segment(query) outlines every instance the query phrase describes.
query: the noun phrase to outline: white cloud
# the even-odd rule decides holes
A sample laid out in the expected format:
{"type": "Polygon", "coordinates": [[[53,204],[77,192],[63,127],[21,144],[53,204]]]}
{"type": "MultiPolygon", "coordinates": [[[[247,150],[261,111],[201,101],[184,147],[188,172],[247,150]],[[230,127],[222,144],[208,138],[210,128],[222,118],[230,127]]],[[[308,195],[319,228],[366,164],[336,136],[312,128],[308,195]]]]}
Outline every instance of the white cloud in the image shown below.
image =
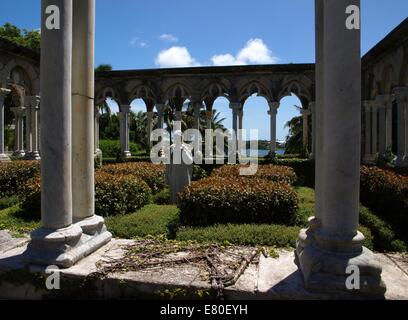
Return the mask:
{"type": "Polygon", "coordinates": [[[161,68],[182,67],[191,67],[200,65],[190,54],[186,47],[179,47],[175,46],[165,50],[161,51],[158,55],[155,60],[155,64],[161,68]]]}
{"type": "Polygon", "coordinates": [[[148,46],[148,43],[144,41],[141,41],[139,37],[135,37],[133,38],[129,41],[129,44],[134,47],[138,46],[142,48],[144,48],[148,46]]]}
{"type": "Polygon", "coordinates": [[[159,36],[159,39],[164,41],[173,42],[177,42],[180,40],[177,37],[171,34],[163,34],[159,36]]]}
{"type": "Polygon", "coordinates": [[[211,60],[215,66],[237,65],[260,64],[273,64],[278,62],[279,58],[275,56],[272,52],[263,41],[263,40],[258,38],[254,38],[249,40],[244,48],[240,50],[238,54],[234,57],[233,55],[229,54],[214,55],[211,60]]]}

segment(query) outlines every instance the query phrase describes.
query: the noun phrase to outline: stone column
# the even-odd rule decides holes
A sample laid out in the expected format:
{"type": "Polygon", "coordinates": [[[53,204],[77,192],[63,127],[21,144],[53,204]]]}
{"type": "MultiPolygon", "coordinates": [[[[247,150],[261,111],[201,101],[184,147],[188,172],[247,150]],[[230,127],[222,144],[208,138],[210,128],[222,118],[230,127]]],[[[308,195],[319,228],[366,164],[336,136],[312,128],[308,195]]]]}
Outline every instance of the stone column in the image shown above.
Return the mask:
{"type": "Polygon", "coordinates": [[[408,139],[407,133],[408,129],[408,114],[407,110],[408,104],[408,88],[404,87],[401,87],[394,89],[396,102],[397,102],[397,109],[398,114],[397,118],[398,124],[397,122],[398,132],[398,148],[396,166],[408,166],[408,157],[407,155],[408,151],[407,147],[408,139]]]}
{"type": "Polygon", "coordinates": [[[195,102],[193,103],[194,109],[194,129],[199,130],[200,130],[200,114],[202,106],[202,103],[200,102],[195,102]]]}
{"type": "Polygon", "coordinates": [[[244,115],[243,106],[242,106],[237,115],[238,121],[238,138],[237,136],[238,142],[238,151],[240,155],[244,146],[243,145],[243,131],[242,133],[243,127],[243,117],[244,115]]]}
{"type": "Polygon", "coordinates": [[[241,108],[241,103],[230,103],[230,109],[232,109],[232,127],[233,125],[232,132],[233,130],[232,135],[232,155],[236,155],[238,151],[238,113],[241,108]]]}
{"type": "Polygon", "coordinates": [[[386,109],[380,97],[377,97],[378,110],[379,120],[378,126],[379,130],[378,139],[379,139],[378,146],[378,151],[380,155],[385,154],[386,148],[386,109]]]}
{"type": "Polygon", "coordinates": [[[151,149],[153,145],[152,146],[151,135],[153,128],[153,113],[152,111],[148,111],[147,114],[147,136],[148,148],[151,149]]]}
{"type": "Polygon", "coordinates": [[[102,152],[100,148],[100,119],[101,115],[100,111],[99,106],[95,106],[94,109],[94,152],[95,156],[102,157],[102,152]]]}
{"type": "Polygon", "coordinates": [[[310,110],[312,118],[312,145],[311,150],[310,159],[315,159],[316,149],[316,106],[315,102],[311,102],[309,105],[310,110]]]}
{"type": "Polygon", "coordinates": [[[360,29],[349,30],[346,26],[346,8],[351,5],[360,6],[360,0],[326,0],[322,2],[318,0],[317,4],[323,6],[323,42],[323,54],[316,64],[321,64],[323,80],[318,85],[324,84],[322,96],[325,103],[323,153],[317,156],[324,158],[324,167],[316,170],[324,182],[324,192],[317,195],[324,198],[319,216],[320,224],[304,247],[298,245],[297,262],[302,272],[306,287],[311,290],[341,294],[382,295],[386,292],[381,280],[381,267],[374,257],[373,253],[362,246],[364,237],[358,230],[359,202],[361,115],[361,74],[360,29]],[[349,291],[345,284],[350,275],[349,268],[358,269],[361,279],[360,291],[349,291]],[[346,154],[348,161],[343,161],[346,154]]]}
{"type": "Polygon", "coordinates": [[[269,102],[269,109],[268,113],[270,116],[270,155],[271,157],[275,157],[276,153],[276,119],[277,113],[280,103],[278,102],[269,102]]]}
{"type": "Polygon", "coordinates": [[[213,111],[206,111],[206,129],[212,129],[212,123],[213,115],[213,111]]]}
{"type": "Polygon", "coordinates": [[[25,131],[26,137],[25,154],[24,159],[29,160],[31,159],[32,147],[32,114],[31,101],[34,97],[29,96],[25,96],[25,122],[26,126],[25,131]]]}
{"type": "Polygon", "coordinates": [[[158,119],[157,128],[159,129],[163,129],[164,127],[164,112],[166,107],[165,104],[157,104],[156,107],[158,115],[158,119]]]}
{"type": "Polygon", "coordinates": [[[392,150],[392,143],[393,145],[392,138],[392,126],[393,120],[392,122],[393,114],[393,101],[394,97],[391,95],[387,95],[386,98],[385,108],[386,128],[386,135],[385,139],[386,143],[386,150],[392,150]]]}
{"type": "Polygon", "coordinates": [[[302,109],[301,111],[303,128],[302,132],[303,138],[302,136],[303,146],[304,149],[308,148],[309,144],[309,127],[308,118],[310,114],[310,110],[306,109],[302,109]]]}
{"type": "Polygon", "coordinates": [[[32,141],[32,150],[29,159],[32,160],[40,160],[41,158],[39,152],[39,133],[38,118],[40,99],[39,95],[31,98],[31,125],[32,133],[31,137],[32,141]]]}
{"type": "Polygon", "coordinates": [[[4,115],[4,111],[5,107],[4,103],[6,97],[11,91],[7,89],[0,88],[0,162],[5,162],[10,161],[9,157],[5,152],[4,129],[5,131],[4,115]]]}
{"type": "Polygon", "coordinates": [[[371,101],[364,101],[363,103],[363,107],[365,111],[365,153],[363,161],[367,163],[371,162],[372,160],[371,147],[371,136],[372,132],[371,127],[371,101]]]}
{"type": "Polygon", "coordinates": [[[56,265],[62,267],[69,267],[84,256],[85,252],[76,248],[81,242],[82,231],[80,227],[72,224],[72,188],[71,127],[71,100],[72,12],[72,0],[42,0],[41,51],[41,67],[40,71],[41,79],[41,150],[43,156],[41,166],[41,219],[42,227],[31,234],[31,240],[25,253],[26,260],[30,263],[46,265],[56,265]],[[46,9],[51,5],[55,5],[59,8],[60,16],[60,28],[48,29],[46,23],[48,16],[46,9]]]}
{"type": "Polygon", "coordinates": [[[127,105],[122,105],[121,108],[121,112],[117,113],[120,121],[120,135],[121,149],[121,153],[122,159],[126,159],[131,157],[131,154],[129,150],[130,146],[129,145],[129,133],[130,129],[129,116],[131,106],[127,105]]]}
{"type": "Polygon", "coordinates": [[[99,148],[99,140],[95,140],[99,133],[99,109],[95,113],[94,96],[94,61],[95,15],[95,0],[73,0],[73,44],[72,67],[72,200],[73,220],[82,230],[83,234],[90,238],[86,243],[89,253],[93,252],[111,240],[112,235],[107,231],[102,217],[95,215],[95,180],[94,176],[95,158],[95,147],[99,148]]]}
{"type": "Polygon", "coordinates": [[[175,113],[175,121],[182,121],[182,111],[180,110],[176,110],[175,113]]]}
{"type": "Polygon", "coordinates": [[[373,160],[374,160],[378,152],[378,132],[377,128],[378,124],[378,105],[376,101],[375,100],[372,104],[371,108],[372,122],[372,134],[371,132],[372,154],[373,160]]]}
{"type": "Polygon", "coordinates": [[[13,155],[17,157],[21,157],[21,158],[25,156],[24,145],[24,113],[26,108],[23,106],[19,106],[21,107],[15,107],[11,108],[11,110],[14,114],[15,118],[15,149],[13,155]]]}

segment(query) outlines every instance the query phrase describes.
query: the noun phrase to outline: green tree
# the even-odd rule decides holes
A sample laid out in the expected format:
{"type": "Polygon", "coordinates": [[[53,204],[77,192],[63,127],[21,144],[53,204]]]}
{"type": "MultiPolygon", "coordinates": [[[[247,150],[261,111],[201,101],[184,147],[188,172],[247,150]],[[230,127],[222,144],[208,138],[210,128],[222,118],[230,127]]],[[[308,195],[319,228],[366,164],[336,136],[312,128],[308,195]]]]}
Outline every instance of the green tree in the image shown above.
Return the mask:
{"type": "Polygon", "coordinates": [[[113,69],[111,65],[109,64],[100,64],[99,66],[95,68],[95,72],[101,72],[112,71],[113,69]]]}
{"type": "Polygon", "coordinates": [[[0,27],[0,38],[3,38],[22,46],[35,50],[37,50],[40,48],[41,40],[41,36],[38,30],[30,30],[24,29],[22,30],[16,26],[10,23],[6,23],[0,27]]]}

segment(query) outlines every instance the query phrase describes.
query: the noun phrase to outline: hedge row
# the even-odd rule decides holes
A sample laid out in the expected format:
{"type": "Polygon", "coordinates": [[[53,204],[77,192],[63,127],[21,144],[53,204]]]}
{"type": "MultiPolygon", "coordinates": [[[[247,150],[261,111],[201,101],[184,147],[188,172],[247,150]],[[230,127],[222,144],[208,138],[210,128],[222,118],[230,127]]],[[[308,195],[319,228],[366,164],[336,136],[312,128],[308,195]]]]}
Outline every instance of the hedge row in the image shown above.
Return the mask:
{"type": "Polygon", "coordinates": [[[270,181],[256,177],[239,179],[235,177],[209,177],[193,183],[179,194],[178,205],[180,209],[180,220],[183,225],[196,226],[205,226],[220,223],[269,223],[294,224],[297,219],[298,199],[295,190],[288,184],[270,181]]]}
{"type": "Polygon", "coordinates": [[[236,178],[240,177],[245,178],[258,178],[263,179],[274,182],[279,182],[289,184],[293,184],[297,181],[297,177],[293,169],[288,167],[283,166],[267,165],[259,165],[255,175],[249,176],[240,175],[240,170],[246,166],[240,165],[226,165],[214,170],[211,175],[212,177],[231,178],[236,178]]]}
{"type": "Polygon", "coordinates": [[[0,163],[0,198],[4,198],[16,195],[21,193],[21,190],[24,186],[26,182],[40,174],[40,166],[39,162],[35,161],[11,161],[13,162],[0,163]]]}
{"type": "MultiPolygon", "coordinates": [[[[114,175],[104,172],[98,172],[95,176],[95,214],[103,216],[109,216],[132,213],[143,207],[144,205],[148,204],[151,198],[151,190],[147,184],[139,177],[132,175],[114,175]]],[[[20,196],[22,210],[28,215],[39,218],[41,210],[41,183],[39,178],[37,177],[25,184],[20,196]]]]}
{"type": "Polygon", "coordinates": [[[102,172],[108,173],[112,175],[132,175],[138,177],[147,183],[152,190],[154,194],[164,189],[166,185],[165,180],[165,169],[164,165],[156,165],[151,163],[143,162],[133,162],[129,163],[109,164],[104,166],[99,170],[102,172]]]}
{"type": "Polygon", "coordinates": [[[408,226],[408,177],[400,175],[388,170],[384,170],[377,167],[373,167],[363,166],[361,169],[361,199],[362,203],[372,209],[377,214],[387,222],[391,224],[398,230],[400,234],[407,238],[408,226]]]}

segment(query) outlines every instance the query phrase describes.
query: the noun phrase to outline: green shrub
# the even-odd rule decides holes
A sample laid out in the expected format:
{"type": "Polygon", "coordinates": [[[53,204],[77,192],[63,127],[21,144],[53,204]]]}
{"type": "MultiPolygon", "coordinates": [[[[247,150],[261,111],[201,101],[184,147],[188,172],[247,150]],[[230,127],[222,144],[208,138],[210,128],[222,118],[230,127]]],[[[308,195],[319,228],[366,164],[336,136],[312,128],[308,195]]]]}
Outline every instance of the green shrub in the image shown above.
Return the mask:
{"type": "MultiPolygon", "coordinates": [[[[117,157],[121,152],[121,148],[120,141],[116,140],[101,140],[100,143],[100,148],[104,157],[109,158],[117,158],[117,157]]],[[[131,142],[130,141],[129,146],[130,150],[129,151],[134,155],[140,152],[141,148],[138,144],[131,142]]]]}
{"type": "Polygon", "coordinates": [[[35,218],[41,219],[41,187],[40,178],[36,177],[28,181],[25,185],[21,192],[20,196],[21,202],[20,206],[26,217],[35,218]]]}
{"type": "Polygon", "coordinates": [[[22,189],[29,180],[35,177],[38,177],[40,173],[40,166],[39,162],[35,161],[13,161],[11,162],[0,163],[0,198],[4,198],[20,194],[22,189]]]}
{"type": "Polygon", "coordinates": [[[375,167],[362,166],[361,171],[361,202],[366,206],[370,208],[385,221],[391,224],[397,232],[407,240],[408,224],[408,177],[396,174],[389,170],[385,170],[375,167]]]}
{"type": "Polygon", "coordinates": [[[113,175],[105,172],[98,172],[95,177],[95,213],[102,216],[109,216],[123,214],[132,213],[141,208],[150,201],[151,191],[148,185],[138,177],[133,175],[121,175],[117,174],[113,175]]]}
{"type": "Polygon", "coordinates": [[[19,202],[19,198],[16,196],[13,196],[9,197],[0,199],[0,210],[6,209],[14,206],[18,204],[19,202]]]}
{"type": "Polygon", "coordinates": [[[106,223],[109,230],[116,237],[131,239],[140,237],[165,235],[170,238],[170,232],[169,227],[178,220],[178,209],[174,206],[167,206],[147,205],[137,212],[127,215],[123,215],[106,218],[106,223]]]}
{"type": "Polygon", "coordinates": [[[297,179],[295,172],[291,168],[282,166],[266,165],[259,165],[257,171],[255,175],[249,176],[240,176],[240,169],[246,167],[242,165],[225,165],[214,170],[211,176],[213,177],[232,178],[236,178],[240,177],[245,178],[257,178],[264,179],[269,181],[286,183],[291,184],[295,183],[297,179]]]}
{"type": "Polygon", "coordinates": [[[154,204],[161,205],[167,205],[171,204],[170,194],[170,190],[167,188],[164,189],[157,193],[152,196],[152,201],[154,204]]]}
{"type": "Polygon", "coordinates": [[[99,171],[104,172],[114,175],[131,175],[136,176],[146,182],[151,189],[154,194],[164,189],[166,185],[165,180],[165,169],[164,165],[156,165],[151,163],[145,162],[134,162],[130,163],[123,163],[104,165],[99,171]]]}
{"type": "Polygon", "coordinates": [[[298,185],[305,186],[313,188],[315,184],[315,163],[313,160],[299,159],[273,159],[272,163],[278,166],[286,166],[292,168],[296,174],[298,179],[297,182],[298,185]]]}
{"type": "Polygon", "coordinates": [[[264,179],[253,177],[250,179],[225,178],[211,177],[193,183],[180,194],[178,203],[181,213],[180,212],[181,223],[185,225],[196,226],[202,226],[220,223],[273,223],[292,224],[296,219],[298,204],[297,194],[292,187],[284,183],[272,182],[264,179]]]}
{"type": "Polygon", "coordinates": [[[379,251],[386,251],[403,252],[407,251],[407,245],[401,240],[397,236],[391,225],[387,223],[380,218],[373,214],[369,209],[362,206],[360,209],[360,223],[366,227],[370,230],[373,236],[373,240],[372,241],[375,249],[379,251]]]}
{"type": "MultiPolygon", "coordinates": [[[[189,227],[179,229],[177,233],[176,240],[183,241],[194,241],[208,243],[218,243],[222,244],[226,242],[237,245],[260,246],[258,245],[273,246],[281,248],[286,247],[290,247],[294,248],[299,234],[300,228],[280,225],[262,225],[248,224],[236,225],[229,224],[225,225],[218,225],[202,228],[193,228],[189,227]]],[[[372,237],[370,231],[364,227],[360,227],[360,231],[364,234],[366,241],[365,239],[364,245],[372,250],[372,237]]]]}
{"type": "Polygon", "coordinates": [[[202,179],[206,177],[207,177],[207,173],[204,169],[197,165],[194,165],[193,168],[192,179],[193,181],[197,181],[202,179]]]}

